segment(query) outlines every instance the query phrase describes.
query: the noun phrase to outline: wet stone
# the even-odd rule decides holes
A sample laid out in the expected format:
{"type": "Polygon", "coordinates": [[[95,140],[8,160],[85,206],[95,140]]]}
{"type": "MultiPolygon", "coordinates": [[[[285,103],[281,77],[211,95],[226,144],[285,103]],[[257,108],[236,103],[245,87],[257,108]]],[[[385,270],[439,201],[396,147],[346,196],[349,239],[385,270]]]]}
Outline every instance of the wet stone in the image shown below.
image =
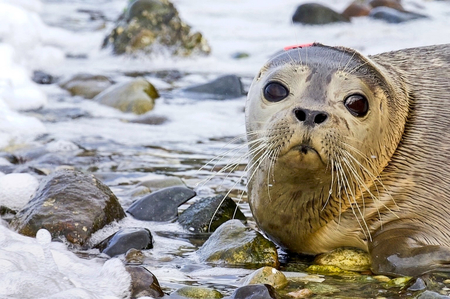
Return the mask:
{"type": "Polygon", "coordinates": [[[92,117],[88,112],[83,110],[79,108],[64,108],[48,109],[44,108],[38,110],[30,111],[26,114],[36,117],[42,121],[49,122],[56,122],[80,118],[85,117],[92,117]]]}
{"type": "Polygon", "coordinates": [[[103,47],[112,46],[114,54],[133,54],[139,52],[148,53],[157,52],[168,53],[178,56],[189,56],[193,54],[209,54],[211,50],[207,42],[200,32],[191,32],[191,27],[182,21],[174,5],[169,0],[138,0],[134,1],[130,1],[125,13],[120,17],[111,33],[104,40],[103,47]]]}
{"type": "Polygon", "coordinates": [[[128,208],[127,212],[131,214],[136,219],[148,221],[170,221],[176,219],[178,215],[178,207],[196,195],[195,191],[185,187],[170,187],[168,188],[162,189],[149,194],[140,199],[135,202],[128,208]]]}
{"type": "Polygon", "coordinates": [[[420,299],[450,299],[450,296],[440,294],[436,292],[432,291],[426,290],[418,296],[415,298],[420,299]]]}
{"type": "Polygon", "coordinates": [[[36,83],[41,84],[51,84],[55,83],[56,79],[51,75],[45,72],[37,70],[33,72],[32,80],[36,83]]]}
{"type": "Polygon", "coordinates": [[[131,112],[137,114],[143,114],[153,109],[155,103],[154,100],[160,96],[154,86],[144,78],[140,77],[127,82],[125,82],[111,86],[96,96],[93,100],[101,104],[115,108],[125,112],[131,112]]]}
{"type": "Polygon", "coordinates": [[[143,263],[145,259],[145,257],[144,253],[140,250],[133,248],[132,248],[128,250],[125,255],[125,262],[128,264],[139,264],[139,265],[143,263]]]}
{"type": "Polygon", "coordinates": [[[352,17],[355,17],[368,16],[370,12],[371,8],[369,5],[355,1],[354,1],[342,12],[342,16],[343,16],[349,19],[352,17]]]}
{"type": "Polygon", "coordinates": [[[181,186],[185,187],[186,185],[185,184],[180,178],[171,176],[172,177],[167,177],[159,179],[155,179],[141,182],[136,186],[144,186],[148,188],[152,191],[154,191],[168,187],[181,186]]]}
{"type": "Polygon", "coordinates": [[[354,248],[339,248],[334,250],[327,253],[322,254],[316,257],[315,262],[320,265],[329,265],[338,267],[344,270],[355,271],[362,271],[369,270],[371,266],[371,261],[370,257],[368,253],[360,249],[354,248]]]}
{"type": "Polygon", "coordinates": [[[303,298],[308,298],[312,296],[313,294],[313,293],[310,289],[304,288],[306,289],[302,289],[288,293],[287,295],[292,298],[298,299],[303,298]]]}
{"type": "Polygon", "coordinates": [[[399,11],[404,11],[404,9],[399,0],[373,0],[368,3],[371,7],[375,8],[378,7],[387,7],[392,8],[399,11]]]}
{"type": "Polygon", "coordinates": [[[190,286],[186,286],[179,289],[170,295],[170,298],[182,298],[203,299],[219,299],[223,297],[223,295],[219,292],[215,290],[210,289],[201,287],[190,286]]]}
{"type": "Polygon", "coordinates": [[[128,121],[131,123],[137,123],[151,125],[160,125],[165,123],[169,121],[167,117],[166,116],[149,114],[150,113],[146,113],[146,114],[140,116],[134,119],[128,121]]]}
{"type": "Polygon", "coordinates": [[[163,292],[156,277],[149,271],[145,268],[140,266],[126,266],[126,269],[131,276],[132,283],[131,288],[131,298],[137,298],[145,296],[155,298],[159,298],[164,296],[163,292]]]}
{"type": "Polygon", "coordinates": [[[276,289],[282,289],[288,285],[288,281],[286,277],[283,273],[272,267],[264,267],[257,270],[244,279],[243,285],[258,284],[266,284],[270,285],[276,289]]]}
{"type": "Polygon", "coordinates": [[[125,253],[132,248],[140,250],[141,249],[149,249],[153,248],[153,238],[151,233],[148,229],[142,228],[126,228],[120,230],[99,243],[94,247],[99,249],[101,252],[106,254],[112,257],[125,253]]]}
{"type": "Polygon", "coordinates": [[[426,285],[423,279],[419,277],[420,278],[417,278],[415,282],[409,287],[408,288],[409,291],[420,291],[426,289],[427,286],[426,285]]]}
{"type": "Polygon", "coordinates": [[[224,198],[224,195],[218,195],[214,197],[202,198],[195,202],[180,214],[178,221],[184,228],[192,232],[198,233],[201,232],[213,232],[221,225],[227,221],[233,219],[238,219],[246,222],[246,217],[237,206],[235,202],[229,197],[224,198]]]}
{"type": "Polygon", "coordinates": [[[389,23],[395,23],[393,24],[401,23],[413,20],[425,18],[429,18],[427,16],[415,13],[409,12],[403,12],[392,8],[381,6],[382,7],[377,7],[371,10],[369,16],[372,18],[385,21],[389,23]]]}
{"type": "Polygon", "coordinates": [[[209,238],[197,252],[199,257],[202,262],[206,262],[214,264],[230,266],[243,266],[254,267],[269,266],[277,268],[279,264],[276,246],[270,241],[266,239],[259,233],[244,226],[240,220],[230,220],[219,227],[209,238]]]}
{"type": "Polygon", "coordinates": [[[183,89],[185,95],[197,98],[211,98],[219,100],[235,98],[240,97],[245,95],[242,84],[240,78],[235,75],[225,75],[205,84],[198,85],[190,87],[183,89]]]}
{"type": "Polygon", "coordinates": [[[359,275],[359,273],[351,271],[344,270],[338,267],[330,265],[311,265],[305,270],[309,273],[312,273],[326,275],[355,275],[353,276],[359,275]]]}
{"type": "Polygon", "coordinates": [[[295,23],[299,23],[313,25],[320,25],[338,22],[349,22],[349,19],[329,8],[320,4],[314,3],[306,3],[298,6],[291,20],[295,23]]]}
{"type": "Polygon", "coordinates": [[[5,152],[0,152],[0,158],[2,158],[13,164],[17,164],[19,163],[19,159],[13,154],[5,152]]]}
{"type": "Polygon", "coordinates": [[[233,299],[268,299],[272,298],[273,299],[277,299],[281,298],[280,296],[272,286],[265,284],[257,284],[255,285],[250,285],[241,287],[235,290],[231,296],[228,298],[233,299]]]}
{"type": "Polygon", "coordinates": [[[16,216],[10,225],[21,234],[34,237],[39,229],[44,228],[48,230],[54,239],[63,237],[72,244],[84,245],[93,233],[115,220],[120,220],[126,216],[116,197],[109,188],[92,175],[86,175],[80,172],[70,171],[58,171],[48,176],[42,180],[34,196],[16,216]]]}
{"type": "Polygon", "coordinates": [[[113,83],[108,77],[100,75],[82,74],[78,74],[60,83],[59,86],[64,89],[70,92],[72,96],[80,96],[89,99],[91,99],[112,85],[113,83]]]}

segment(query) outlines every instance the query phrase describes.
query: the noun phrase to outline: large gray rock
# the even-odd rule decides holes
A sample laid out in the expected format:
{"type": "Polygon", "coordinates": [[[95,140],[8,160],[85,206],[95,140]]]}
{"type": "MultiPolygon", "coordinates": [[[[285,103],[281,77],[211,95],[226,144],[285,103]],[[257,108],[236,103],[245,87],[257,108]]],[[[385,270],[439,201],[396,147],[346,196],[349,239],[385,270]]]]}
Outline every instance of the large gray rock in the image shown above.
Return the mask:
{"type": "Polygon", "coordinates": [[[182,21],[179,16],[178,12],[172,3],[167,0],[136,0],[130,2],[124,14],[119,19],[113,31],[105,39],[103,47],[111,45],[115,54],[131,53],[142,52],[146,53],[157,52],[168,52],[171,54],[181,56],[188,56],[192,54],[210,54],[210,48],[207,42],[199,32],[191,33],[191,27],[182,21]]]}
{"type": "Polygon", "coordinates": [[[131,298],[137,298],[147,296],[145,297],[158,298],[165,296],[163,292],[156,277],[150,271],[143,267],[139,266],[126,266],[126,270],[131,276],[132,283],[131,288],[131,298]]]}
{"type": "Polygon", "coordinates": [[[155,87],[145,79],[141,77],[142,78],[137,78],[130,81],[114,85],[103,91],[94,98],[94,101],[120,110],[124,112],[132,112],[136,114],[143,114],[153,109],[154,105],[154,100],[159,97],[159,95],[155,87]]]}
{"type": "Polygon", "coordinates": [[[291,20],[295,23],[299,23],[313,25],[319,25],[340,22],[349,22],[349,19],[336,12],[330,8],[320,4],[316,3],[306,3],[297,7],[297,8],[291,20]]]}
{"type": "Polygon", "coordinates": [[[21,234],[34,237],[39,229],[44,228],[48,230],[54,239],[64,237],[71,243],[81,245],[85,244],[93,233],[115,220],[120,220],[126,216],[116,197],[109,188],[92,175],[86,175],[80,172],[70,171],[60,171],[52,174],[47,177],[41,182],[35,195],[21,211],[16,215],[11,224],[12,228],[16,229],[21,234]]]}

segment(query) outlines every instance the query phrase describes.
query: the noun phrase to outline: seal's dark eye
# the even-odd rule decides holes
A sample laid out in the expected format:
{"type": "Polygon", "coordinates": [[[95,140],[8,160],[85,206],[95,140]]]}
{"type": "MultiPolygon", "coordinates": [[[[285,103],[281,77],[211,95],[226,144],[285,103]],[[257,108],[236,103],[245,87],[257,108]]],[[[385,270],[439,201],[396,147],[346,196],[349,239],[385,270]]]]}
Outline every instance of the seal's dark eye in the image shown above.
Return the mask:
{"type": "Polygon", "coordinates": [[[270,102],[276,102],[280,101],[284,99],[288,96],[289,92],[287,88],[283,85],[279,83],[275,82],[270,82],[265,86],[264,91],[264,97],[270,102]]]}
{"type": "Polygon", "coordinates": [[[367,98],[365,96],[358,94],[354,94],[349,96],[344,100],[344,104],[345,106],[351,114],[357,117],[362,117],[366,115],[368,111],[369,107],[367,98]]]}

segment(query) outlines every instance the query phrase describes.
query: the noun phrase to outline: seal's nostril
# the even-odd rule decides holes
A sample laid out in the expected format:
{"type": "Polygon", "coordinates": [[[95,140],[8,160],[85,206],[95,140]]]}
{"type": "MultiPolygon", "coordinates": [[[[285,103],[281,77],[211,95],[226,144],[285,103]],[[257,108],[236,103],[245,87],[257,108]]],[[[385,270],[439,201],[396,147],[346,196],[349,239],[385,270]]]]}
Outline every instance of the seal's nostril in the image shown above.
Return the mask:
{"type": "Polygon", "coordinates": [[[327,114],[324,113],[321,113],[317,114],[314,118],[314,123],[319,124],[323,123],[327,118],[328,117],[327,114]]]}
{"type": "Polygon", "coordinates": [[[306,120],[306,115],[305,111],[301,110],[302,109],[298,109],[296,110],[295,111],[295,115],[298,120],[303,122],[304,121],[306,120]]]}

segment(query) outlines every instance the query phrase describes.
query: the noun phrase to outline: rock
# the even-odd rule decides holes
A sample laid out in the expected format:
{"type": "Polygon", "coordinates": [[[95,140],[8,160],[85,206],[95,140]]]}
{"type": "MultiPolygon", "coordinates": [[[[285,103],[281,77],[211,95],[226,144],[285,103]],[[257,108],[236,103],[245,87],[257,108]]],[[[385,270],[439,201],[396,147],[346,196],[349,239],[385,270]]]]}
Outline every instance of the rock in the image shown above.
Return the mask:
{"type": "Polygon", "coordinates": [[[104,105],[110,106],[125,112],[132,112],[136,114],[143,114],[153,109],[154,105],[154,100],[160,96],[152,84],[142,77],[111,86],[96,96],[93,100],[104,105]]]}
{"type": "Polygon", "coordinates": [[[131,214],[136,219],[148,221],[170,221],[176,219],[178,215],[178,207],[196,195],[195,191],[185,187],[169,187],[149,194],[140,199],[135,202],[128,208],[127,212],[131,214]]]}
{"type": "Polygon", "coordinates": [[[373,0],[368,3],[372,8],[381,7],[387,7],[392,8],[399,11],[405,11],[403,7],[400,2],[401,1],[393,0],[373,0]]]}
{"type": "Polygon", "coordinates": [[[173,55],[182,56],[189,56],[193,54],[209,54],[211,50],[206,40],[199,32],[191,33],[191,27],[183,22],[180,18],[178,12],[172,3],[167,0],[136,0],[130,2],[124,14],[118,21],[115,27],[110,34],[104,41],[103,47],[111,45],[115,54],[133,53],[140,52],[148,53],[161,52],[167,52],[173,55]]]}
{"type": "Polygon", "coordinates": [[[145,257],[144,253],[140,250],[133,248],[132,248],[128,250],[125,255],[125,260],[126,264],[139,264],[139,265],[143,263],[145,259],[145,257]]]}
{"type": "Polygon", "coordinates": [[[108,77],[100,75],[82,74],[78,74],[60,83],[59,86],[64,89],[70,92],[72,96],[80,96],[89,99],[91,99],[112,85],[113,83],[108,77]]]}
{"type": "Polygon", "coordinates": [[[85,244],[91,234],[115,220],[120,220],[126,216],[116,197],[107,186],[98,180],[92,175],[86,175],[79,172],[71,171],[60,171],[52,174],[42,180],[35,195],[21,211],[16,216],[10,226],[15,229],[21,234],[34,237],[39,229],[45,228],[51,233],[53,238],[65,237],[70,243],[81,245],[85,244]]]}
{"type": "Polygon", "coordinates": [[[225,75],[205,84],[201,84],[183,89],[183,93],[193,94],[189,97],[199,96],[197,97],[203,98],[208,97],[206,98],[212,97],[215,99],[221,100],[235,98],[244,96],[245,94],[240,78],[235,75],[225,75]]]}
{"type": "Polygon", "coordinates": [[[241,287],[235,290],[231,296],[228,298],[233,299],[268,299],[272,298],[273,299],[277,299],[281,298],[280,296],[275,290],[272,286],[263,284],[258,284],[254,285],[250,285],[241,287]]]}
{"type": "Polygon", "coordinates": [[[233,219],[238,219],[246,222],[246,217],[240,210],[232,199],[228,197],[224,197],[223,195],[218,195],[214,197],[202,198],[195,202],[180,214],[178,221],[183,227],[191,232],[197,233],[202,232],[213,232],[221,225],[227,221],[233,219]]]}
{"type": "Polygon", "coordinates": [[[354,248],[338,248],[331,251],[317,256],[314,262],[320,265],[330,265],[338,267],[344,270],[355,271],[361,271],[370,270],[371,265],[371,261],[370,257],[368,253],[360,249],[354,248]]]}
{"type": "Polygon", "coordinates": [[[428,290],[426,290],[418,296],[415,298],[420,299],[449,299],[450,297],[445,295],[439,294],[439,293],[428,290]]]}
{"type": "Polygon", "coordinates": [[[427,286],[423,279],[419,277],[418,277],[414,283],[406,290],[411,291],[418,291],[425,290],[427,286]]]}
{"type": "Polygon", "coordinates": [[[136,123],[152,125],[160,125],[166,123],[168,120],[168,118],[164,116],[159,115],[155,115],[147,113],[145,114],[140,116],[136,118],[129,121],[131,123],[136,123]]]}
{"type": "Polygon", "coordinates": [[[132,198],[134,198],[141,197],[150,193],[151,192],[150,189],[144,186],[138,186],[128,192],[127,195],[132,198]]]}
{"type": "Polygon", "coordinates": [[[231,53],[231,57],[234,59],[242,59],[250,57],[250,54],[246,52],[236,52],[232,54],[231,53]]]}
{"type": "Polygon", "coordinates": [[[333,23],[338,22],[349,22],[349,19],[329,8],[320,4],[314,3],[306,3],[298,6],[291,20],[295,23],[299,23],[311,25],[317,25],[333,23]]]}
{"type": "Polygon", "coordinates": [[[4,152],[0,152],[0,158],[2,158],[6,160],[12,164],[18,164],[20,162],[16,155],[10,153],[4,152]]]}
{"type": "Polygon", "coordinates": [[[143,249],[149,249],[153,248],[153,238],[151,233],[148,229],[142,228],[125,228],[118,231],[114,234],[105,239],[94,247],[97,248],[102,252],[112,257],[125,253],[132,248],[140,250],[143,249]]]}
{"type": "Polygon", "coordinates": [[[412,277],[405,276],[403,277],[399,277],[392,279],[386,283],[386,285],[388,288],[391,287],[404,287],[411,281],[412,277]]]}
{"type": "Polygon", "coordinates": [[[42,121],[47,122],[57,122],[67,120],[75,119],[83,117],[90,117],[91,115],[87,112],[79,108],[75,107],[71,108],[55,108],[57,109],[50,108],[46,108],[37,110],[29,111],[27,114],[35,117],[42,121]]]}
{"type": "Polygon", "coordinates": [[[288,285],[288,281],[286,277],[283,273],[272,267],[264,267],[257,270],[244,279],[243,285],[258,284],[266,284],[270,285],[276,289],[282,289],[288,285]]]}
{"type": "Polygon", "coordinates": [[[197,252],[199,257],[202,262],[206,262],[214,264],[230,266],[249,266],[254,267],[269,266],[277,268],[279,264],[276,246],[270,241],[266,239],[259,233],[251,229],[247,228],[238,220],[230,220],[219,227],[210,237],[197,252]]]}
{"type": "Polygon", "coordinates": [[[51,75],[45,72],[41,71],[38,70],[33,72],[32,80],[36,83],[41,84],[51,84],[55,83],[56,79],[51,75]]]}
{"type": "Polygon", "coordinates": [[[370,12],[371,8],[369,5],[355,1],[354,1],[342,12],[342,16],[349,19],[352,17],[355,17],[368,16],[370,12]]]}
{"type": "Polygon", "coordinates": [[[302,289],[295,291],[287,293],[287,295],[291,297],[292,298],[298,299],[303,298],[308,298],[312,296],[313,294],[313,293],[310,289],[304,288],[306,289],[302,289]]]}
{"type": "Polygon", "coordinates": [[[223,295],[219,292],[218,291],[206,288],[193,286],[187,286],[179,289],[172,293],[170,297],[173,298],[182,298],[203,299],[215,299],[215,298],[219,299],[223,297],[223,295]]]}
{"type": "Polygon", "coordinates": [[[17,211],[23,208],[29,201],[36,191],[39,185],[39,181],[33,176],[27,173],[13,173],[0,176],[0,206],[5,207],[14,211],[17,211]]]}
{"type": "Polygon", "coordinates": [[[149,271],[145,268],[140,266],[126,266],[126,269],[131,276],[132,283],[131,288],[131,297],[134,298],[144,297],[145,296],[155,298],[159,298],[164,296],[163,292],[156,277],[149,271]]]}
{"type": "Polygon", "coordinates": [[[371,10],[370,14],[368,15],[372,18],[377,19],[385,21],[389,23],[401,23],[409,21],[423,18],[427,18],[427,16],[415,13],[409,12],[403,12],[396,10],[392,8],[381,6],[382,7],[377,7],[371,10]]]}
{"type": "Polygon", "coordinates": [[[169,187],[180,186],[186,186],[184,182],[179,178],[177,177],[172,176],[170,177],[165,177],[163,178],[150,180],[141,182],[136,186],[144,186],[148,188],[152,191],[154,191],[165,188],[169,187]]]}
{"type": "Polygon", "coordinates": [[[311,265],[305,270],[309,273],[312,273],[324,275],[346,275],[355,276],[360,275],[356,272],[348,271],[349,270],[344,270],[338,267],[329,265],[311,265]]]}

